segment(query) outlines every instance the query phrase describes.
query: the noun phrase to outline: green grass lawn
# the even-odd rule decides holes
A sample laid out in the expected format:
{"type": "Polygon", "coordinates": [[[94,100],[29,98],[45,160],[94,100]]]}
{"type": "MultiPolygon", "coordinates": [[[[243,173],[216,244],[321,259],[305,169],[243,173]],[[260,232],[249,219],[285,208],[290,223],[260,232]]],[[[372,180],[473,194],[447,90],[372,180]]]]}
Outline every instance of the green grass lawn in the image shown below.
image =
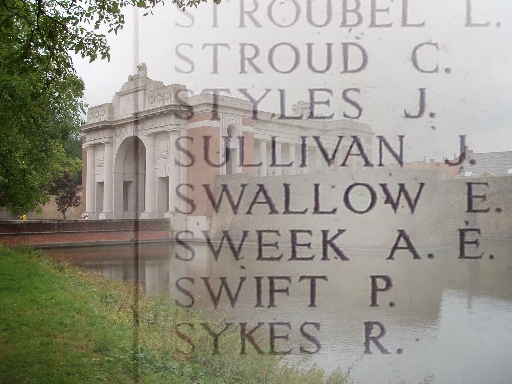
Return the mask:
{"type": "MultiPolygon", "coordinates": [[[[192,352],[189,343],[176,335],[176,325],[185,322],[200,326],[206,319],[204,314],[175,307],[167,297],[156,298],[148,297],[127,283],[106,279],[97,273],[86,271],[49,258],[44,253],[28,249],[0,247],[0,383],[93,383],[97,382],[120,383],[138,382],[144,383],[351,383],[344,373],[337,371],[328,376],[318,368],[301,369],[296,366],[280,365],[278,357],[265,355],[241,355],[236,332],[222,337],[219,347],[221,353],[213,355],[212,338],[198,332],[190,335],[195,348],[192,352]],[[138,324],[134,319],[134,308],[137,308],[138,324]]],[[[217,329],[223,329],[220,322],[217,329]]]]}

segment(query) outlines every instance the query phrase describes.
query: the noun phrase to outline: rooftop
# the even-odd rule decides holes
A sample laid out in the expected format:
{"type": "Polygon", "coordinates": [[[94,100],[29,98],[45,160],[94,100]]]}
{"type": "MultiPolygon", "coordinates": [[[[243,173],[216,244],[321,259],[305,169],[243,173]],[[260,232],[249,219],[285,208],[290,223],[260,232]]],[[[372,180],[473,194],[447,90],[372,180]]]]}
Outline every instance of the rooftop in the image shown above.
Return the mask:
{"type": "Polygon", "coordinates": [[[474,177],[497,176],[512,176],[512,151],[481,153],[474,153],[471,151],[467,151],[467,157],[462,166],[458,177],[474,177]]]}

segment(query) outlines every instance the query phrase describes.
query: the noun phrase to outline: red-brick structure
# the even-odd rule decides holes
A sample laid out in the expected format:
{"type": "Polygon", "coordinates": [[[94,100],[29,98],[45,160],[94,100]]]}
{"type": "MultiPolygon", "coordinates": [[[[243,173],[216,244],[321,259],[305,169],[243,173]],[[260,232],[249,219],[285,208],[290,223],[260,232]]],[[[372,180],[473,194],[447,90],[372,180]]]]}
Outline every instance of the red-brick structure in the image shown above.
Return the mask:
{"type": "Polygon", "coordinates": [[[5,243],[13,245],[28,244],[38,247],[53,247],[87,245],[104,244],[114,244],[140,242],[170,242],[170,225],[169,220],[156,219],[152,220],[104,220],[81,220],[54,220],[0,221],[0,243],[5,243]]]}

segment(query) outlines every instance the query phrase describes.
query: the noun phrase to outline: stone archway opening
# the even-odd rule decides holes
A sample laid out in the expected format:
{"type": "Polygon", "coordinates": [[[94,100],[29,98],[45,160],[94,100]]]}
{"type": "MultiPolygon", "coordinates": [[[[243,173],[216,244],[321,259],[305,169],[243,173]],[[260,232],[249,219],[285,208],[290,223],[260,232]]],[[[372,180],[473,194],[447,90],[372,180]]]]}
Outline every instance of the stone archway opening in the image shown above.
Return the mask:
{"type": "Polygon", "coordinates": [[[114,169],[114,218],[119,219],[131,219],[140,218],[142,212],[144,212],[145,196],[146,162],[146,149],[144,144],[140,138],[132,136],[124,139],[119,148],[116,155],[114,169]]]}

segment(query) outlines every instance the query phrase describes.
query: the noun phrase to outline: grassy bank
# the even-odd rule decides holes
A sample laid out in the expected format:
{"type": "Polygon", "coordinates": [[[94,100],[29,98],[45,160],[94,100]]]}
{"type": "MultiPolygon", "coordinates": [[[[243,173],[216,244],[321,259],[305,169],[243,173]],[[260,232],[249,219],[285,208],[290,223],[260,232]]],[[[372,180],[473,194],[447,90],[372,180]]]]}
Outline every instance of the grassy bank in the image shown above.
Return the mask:
{"type": "MultiPolygon", "coordinates": [[[[240,355],[239,337],[237,333],[223,334],[218,345],[220,353],[213,355],[213,338],[205,336],[204,332],[184,332],[191,329],[199,329],[205,321],[204,315],[175,307],[169,299],[147,297],[126,283],[106,279],[94,272],[89,272],[49,258],[42,253],[28,249],[11,249],[0,246],[0,383],[92,383],[96,382],[123,383],[131,382],[152,383],[350,383],[349,379],[339,371],[327,376],[321,369],[302,370],[297,367],[280,366],[278,357],[265,355],[240,355]],[[185,337],[178,337],[176,326],[184,322],[189,324],[181,328],[185,337]]],[[[220,322],[215,328],[219,333],[223,326],[220,322]]]]}

